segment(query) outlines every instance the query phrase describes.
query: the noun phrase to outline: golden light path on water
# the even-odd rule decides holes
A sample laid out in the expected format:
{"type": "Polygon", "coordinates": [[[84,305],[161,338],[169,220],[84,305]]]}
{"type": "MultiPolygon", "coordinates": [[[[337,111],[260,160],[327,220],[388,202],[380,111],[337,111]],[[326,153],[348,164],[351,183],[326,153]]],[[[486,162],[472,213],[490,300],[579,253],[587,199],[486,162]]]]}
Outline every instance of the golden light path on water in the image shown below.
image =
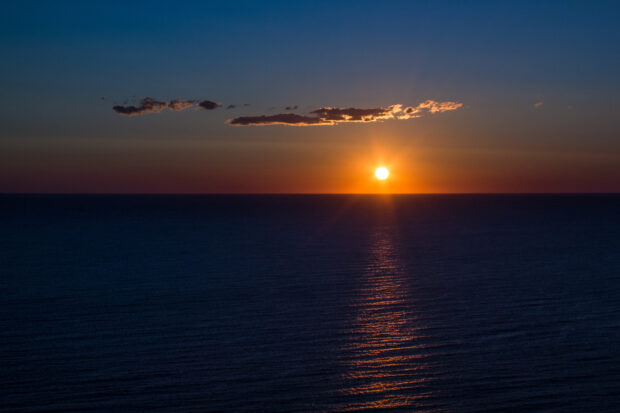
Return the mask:
{"type": "Polygon", "coordinates": [[[352,339],[343,350],[344,356],[342,361],[347,368],[348,372],[343,379],[341,394],[352,401],[345,406],[340,406],[337,410],[346,411],[355,410],[401,408],[415,408],[417,412],[424,409],[424,400],[431,394],[424,384],[432,374],[424,360],[424,355],[417,352],[415,320],[412,307],[414,302],[405,279],[406,273],[394,243],[394,223],[380,223],[373,229],[369,252],[369,257],[354,304],[356,317],[352,322],[350,333],[352,339]]]}

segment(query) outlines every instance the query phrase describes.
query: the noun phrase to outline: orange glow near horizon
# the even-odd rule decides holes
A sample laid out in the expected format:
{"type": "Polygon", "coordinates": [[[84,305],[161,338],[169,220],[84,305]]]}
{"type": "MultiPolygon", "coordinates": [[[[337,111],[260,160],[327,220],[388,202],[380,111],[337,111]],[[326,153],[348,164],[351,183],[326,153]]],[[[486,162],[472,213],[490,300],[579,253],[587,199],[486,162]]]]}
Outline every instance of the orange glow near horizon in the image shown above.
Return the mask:
{"type": "Polygon", "coordinates": [[[106,139],[76,140],[68,139],[34,143],[28,140],[14,140],[0,144],[0,187],[6,193],[306,193],[365,194],[484,193],[604,192],[614,190],[617,185],[618,158],[609,154],[575,153],[571,151],[541,152],[454,147],[432,144],[421,133],[408,140],[377,128],[354,136],[344,135],[341,141],[335,142],[336,136],[317,136],[315,140],[253,140],[233,141],[183,140],[172,142],[165,140],[114,140],[106,139]],[[378,180],[374,172],[381,166],[389,170],[389,178],[378,180]]]}
{"type": "Polygon", "coordinates": [[[421,185],[415,179],[419,171],[415,157],[416,152],[411,146],[407,145],[396,148],[397,143],[385,136],[376,136],[369,139],[364,148],[360,147],[358,152],[353,156],[346,172],[351,178],[351,184],[341,192],[354,193],[382,194],[401,193],[412,193],[421,185]]]}

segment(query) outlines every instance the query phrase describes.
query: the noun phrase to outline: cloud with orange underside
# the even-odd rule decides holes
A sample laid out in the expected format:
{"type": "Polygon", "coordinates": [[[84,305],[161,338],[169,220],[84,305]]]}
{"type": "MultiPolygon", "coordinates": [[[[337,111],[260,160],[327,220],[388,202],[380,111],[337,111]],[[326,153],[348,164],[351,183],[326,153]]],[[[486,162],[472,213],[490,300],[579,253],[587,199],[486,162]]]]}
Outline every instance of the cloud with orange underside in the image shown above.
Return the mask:
{"type": "Polygon", "coordinates": [[[392,119],[399,120],[418,118],[428,113],[433,114],[456,110],[462,107],[462,103],[450,101],[440,102],[428,100],[415,105],[405,107],[401,104],[397,104],[386,107],[370,108],[365,109],[352,107],[348,108],[323,107],[312,111],[307,115],[302,115],[291,113],[286,113],[271,115],[245,116],[229,119],[226,123],[232,126],[253,126],[276,125],[299,126],[331,126],[342,123],[369,123],[392,119]]]}

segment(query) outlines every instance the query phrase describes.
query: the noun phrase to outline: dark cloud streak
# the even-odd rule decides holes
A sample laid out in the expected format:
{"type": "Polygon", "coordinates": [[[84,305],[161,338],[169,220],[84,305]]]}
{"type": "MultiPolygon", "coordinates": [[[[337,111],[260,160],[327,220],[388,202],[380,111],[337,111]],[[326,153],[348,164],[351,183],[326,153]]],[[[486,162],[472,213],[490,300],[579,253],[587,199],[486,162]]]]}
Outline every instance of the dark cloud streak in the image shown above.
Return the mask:
{"type": "Polygon", "coordinates": [[[134,116],[151,113],[159,113],[168,106],[168,102],[155,100],[149,97],[145,97],[147,98],[142,99],[139,106],[114,106],[113,109],[116,113],[127,116],[134,116]]]}
{"type": "Polygon", "coordinates": [[[197,105],[200,107],[206,110],[213,110],[221,106],[221,104],[208,100],[203,100],[197,105]]]}
{"type": "Polygon", "coordinates": [[[300,115],[289,113],[287,114],[266,115],[256,116],[247,116],[234,118],[226,122],[230,125],[235,126],[264,125],[278,125],[276,124],[285,125],[303,126],[318,125],[329,125],[334,123],[324,121],[317,117],[300,115]]]}
{"type": "Polygon", "coordinates": [[[140,101],[140,105],[136,106],[134,105],[126,106],[126,102],[124,106],[119,105],[113,106],[113,110],[120,115],[129,116],[135,116],[152,113],[159,113],[165,109],[173,111],[181,111],[196,106],[200,107],[206,110],[212,110],[221,106],[222,104],[208,100],[199,101],[195,100],[176,99],[169,101],[159,101],[149,97],[146,97],[140,101]]]}

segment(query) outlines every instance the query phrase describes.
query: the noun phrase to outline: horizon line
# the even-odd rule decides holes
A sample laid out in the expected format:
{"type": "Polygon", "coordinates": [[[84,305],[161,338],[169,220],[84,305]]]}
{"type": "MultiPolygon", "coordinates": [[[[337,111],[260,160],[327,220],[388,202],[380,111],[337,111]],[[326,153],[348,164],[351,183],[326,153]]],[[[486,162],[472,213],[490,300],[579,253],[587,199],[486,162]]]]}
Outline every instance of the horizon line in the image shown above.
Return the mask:
{"type": "Polygon", "coordinates": [[[277,195],[314,196],[318,195],[325,196],[388,196],[395,195],[399,196],[406,195],[410,196],[421,195],[620,195],[620,191],[614,192],[608,192],[405,192],[383,193],[371,192],[367,193],[311,192],[0,192],[0,196],[31,195],[37,196],[46,195],[52,196],[57,195],[63,196],[74,195],[103,196],[135,196],[139,195],[154,196],[210,196],[214,195],[221,196],[257,196],[268,195],[279,196],[277,195]]]}

